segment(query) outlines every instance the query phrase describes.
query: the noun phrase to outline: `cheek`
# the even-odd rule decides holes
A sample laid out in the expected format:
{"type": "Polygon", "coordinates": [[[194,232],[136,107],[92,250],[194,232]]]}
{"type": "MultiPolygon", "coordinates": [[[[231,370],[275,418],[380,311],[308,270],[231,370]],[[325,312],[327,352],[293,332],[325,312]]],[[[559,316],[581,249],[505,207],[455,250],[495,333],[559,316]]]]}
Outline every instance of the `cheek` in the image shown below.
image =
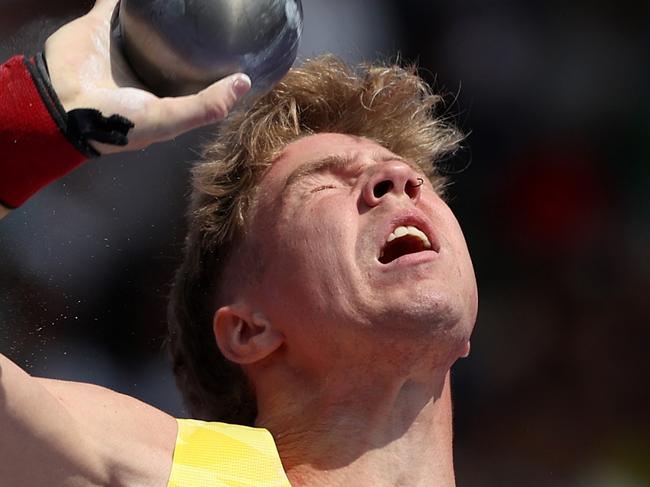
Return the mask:
{"type": "Polygon", "coordinates": [[[275,268],[279,267],[284,270],[283,274],[295,284],[317,285],[320,281],[324,284],[341,273],[348,252],[351,229],[348,221],[336,207],[331,206],[324,208],[306,208],[285,214],[280,218],[269,236],[272,241],[266,257],[275,268]]]}
{"type": "Polygon", "coordinates": [[[308,249],[303,255],[304,259],[304,266],[310,274],[314,275],[316,279],[326,285],[331,285],[335,282],[340,281],[349,269],[351,253],[350,248],[350,240],[353,230],[350,225],[341,215],[332,218],[326,213],[320,212],[303,226],[305,239],[308,249]]]}
{"type": "Polygon", "coordinates": [[[453,255],[456,266],[456,271],[460,284],[461,297],[466,304],[469,314],[475,317],[477,313],[478,303],[478,292],[474,269],[467,244],[463,233],[459,223],[451,211],[449,209],[447,218],[449,231],[449,238],[453,251],[453,255]]]}

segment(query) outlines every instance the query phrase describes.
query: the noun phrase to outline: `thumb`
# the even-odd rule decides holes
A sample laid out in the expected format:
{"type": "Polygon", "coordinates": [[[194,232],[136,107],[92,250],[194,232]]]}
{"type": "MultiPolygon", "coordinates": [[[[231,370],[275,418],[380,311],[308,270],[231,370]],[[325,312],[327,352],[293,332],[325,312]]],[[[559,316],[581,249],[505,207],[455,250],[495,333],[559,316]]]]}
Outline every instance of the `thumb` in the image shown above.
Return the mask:
{"type": "Polygon", "coordinates": [[[251,88],[251,81],[249,77],[241,72],[227,77],[213,84],[196,94],[187,96],[163,98],[157,100],[155,109],[161,140],[171,138],[195,128],[217,122],[225,118],[234,106],[251,88]]]}

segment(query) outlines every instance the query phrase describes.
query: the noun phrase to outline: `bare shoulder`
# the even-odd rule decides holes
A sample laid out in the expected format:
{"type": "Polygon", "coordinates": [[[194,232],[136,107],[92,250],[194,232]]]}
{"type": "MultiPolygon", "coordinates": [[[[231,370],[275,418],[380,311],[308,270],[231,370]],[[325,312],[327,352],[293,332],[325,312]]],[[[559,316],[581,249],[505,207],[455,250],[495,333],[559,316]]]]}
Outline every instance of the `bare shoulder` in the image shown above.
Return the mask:
{"type": "Polygon", "coordinates": [[[86,432],[98,441],[101,456],[109,463],[113,472],[119,472],[119,485],[158,486],[166,486],[170,474],[177,432],[177,424],[176,419],[164,412],[132,397],[96,385],[48,379],[37,379],[69,412],[86,432]]]}

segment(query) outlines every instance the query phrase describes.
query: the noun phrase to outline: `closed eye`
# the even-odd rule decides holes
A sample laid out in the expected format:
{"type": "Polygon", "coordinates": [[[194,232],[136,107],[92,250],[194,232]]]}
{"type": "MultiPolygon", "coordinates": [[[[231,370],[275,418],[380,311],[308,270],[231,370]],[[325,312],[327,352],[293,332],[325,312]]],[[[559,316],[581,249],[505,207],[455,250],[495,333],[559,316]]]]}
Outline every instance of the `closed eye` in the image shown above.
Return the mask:
{"type": "Polygon", "coordinates": [[[328,189],[334,189],[337,187],[333,185],[322,185],[311,190],[311,193],[313,193],[321,191],[328,189]]]}

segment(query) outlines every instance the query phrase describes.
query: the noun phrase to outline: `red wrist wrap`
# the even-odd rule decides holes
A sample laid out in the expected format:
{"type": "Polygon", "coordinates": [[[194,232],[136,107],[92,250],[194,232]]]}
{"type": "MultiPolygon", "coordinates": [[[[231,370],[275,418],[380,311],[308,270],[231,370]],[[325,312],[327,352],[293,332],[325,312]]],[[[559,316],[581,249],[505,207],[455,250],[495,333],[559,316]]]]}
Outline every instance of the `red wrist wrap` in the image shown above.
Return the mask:
{"type": "Polygon", "coordinates": [[[86,158],[65,136],[53,118],[26,64],[32,61],[21,56],[12,58],[0,67],[0,203],[9,208],[14,208],[19,206],[42,187],[66,174],[82,163],[86,158]]]}

